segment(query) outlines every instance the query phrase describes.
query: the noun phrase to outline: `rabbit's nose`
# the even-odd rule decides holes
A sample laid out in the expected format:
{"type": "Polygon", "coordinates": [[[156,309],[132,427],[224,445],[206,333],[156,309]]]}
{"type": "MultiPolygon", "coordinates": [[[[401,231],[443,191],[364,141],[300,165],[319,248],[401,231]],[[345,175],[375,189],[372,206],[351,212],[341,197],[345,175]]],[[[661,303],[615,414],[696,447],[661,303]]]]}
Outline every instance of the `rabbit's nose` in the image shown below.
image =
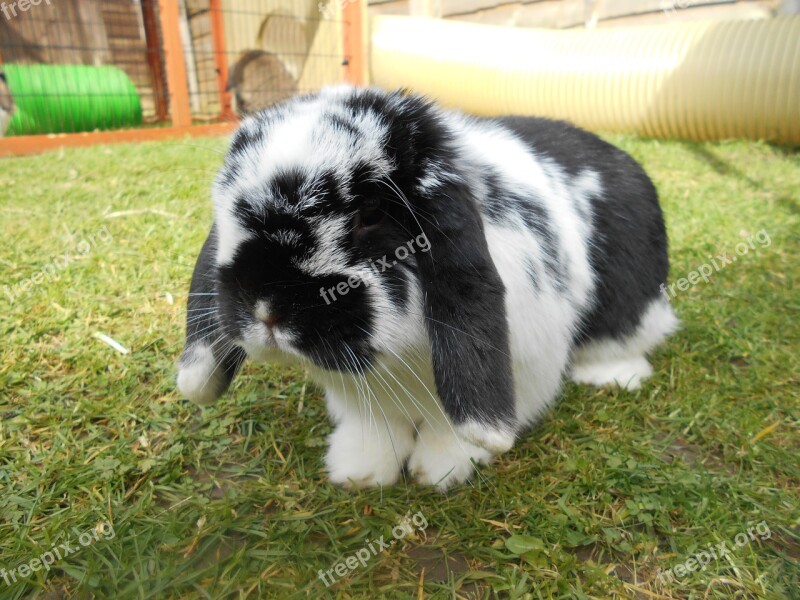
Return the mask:
{"type": "Polygon", "coordinates": [[[260,319],[266,325],[270,332],[274,329],[278,322],[278,319],[275,313],[270,313],[260,319]]]}
{"type": "Polygon", "coordinates": [[[260,300],[255,304],[254,316],[256,319],[266,325],[271,334],[278,323],[278,317],[276,312],[267,300],[260,300]]]}

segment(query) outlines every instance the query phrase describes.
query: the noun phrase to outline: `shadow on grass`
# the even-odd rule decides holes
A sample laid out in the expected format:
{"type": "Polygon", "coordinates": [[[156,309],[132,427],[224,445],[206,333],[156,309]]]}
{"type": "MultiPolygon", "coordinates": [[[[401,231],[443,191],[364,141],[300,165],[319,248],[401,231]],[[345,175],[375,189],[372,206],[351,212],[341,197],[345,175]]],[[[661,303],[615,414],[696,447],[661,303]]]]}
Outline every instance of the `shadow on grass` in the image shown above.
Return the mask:
{"type": "MultiPolygon", "coordinates": [[[[721,175],[738,179],[748,184],[753,190],[761,192],[772,191],[762,182],[746,174],[728,161],[722,159],[704,143],[685,141],[680,141],[680,145],[699,160],[711,167],[715,172],[721,175]]],[[[780,206],[793,214],[800,214],[800,203],[793,197],[786,195],[779,195],[775,198],[780,206]]],[[[770,147],[786,156],[797,154],[800,149],[770,144],[770,147]]]]}

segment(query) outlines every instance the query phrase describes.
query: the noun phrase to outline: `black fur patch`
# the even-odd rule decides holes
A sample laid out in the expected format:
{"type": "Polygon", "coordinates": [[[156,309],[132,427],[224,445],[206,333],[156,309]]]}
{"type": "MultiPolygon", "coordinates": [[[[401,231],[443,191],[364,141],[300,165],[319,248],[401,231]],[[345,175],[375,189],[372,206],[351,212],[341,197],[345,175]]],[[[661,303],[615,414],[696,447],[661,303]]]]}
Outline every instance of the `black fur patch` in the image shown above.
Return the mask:
{"type": "Polygon", "coordinates": [[[309,251],[305,248],[290,248],[276,243],[271,237],[262,234],[240,246],[232,265],[219,268],[218,273],[220,289],[237,290],[236,296],[222,296],[221,310],[227,321],[239,324],[239,328],[249,326],[256,303],[261,300],[267,301],[280,327],[292,336],[294,346],[323,368],[351,371],[367,366],[374,357],[369,344],[373,331],[373,319],[364,285],[348,286],[346,293],[337,293],[336,286],[348,278],[343,274],[312,277],[294,266],[294,259],[309,251]]]}
{"type": "Polygon", "coordinates": [[[490,256],[476,199],[465,186],[453,186],[436,197],[421,199],[419,203],[420,212],[425,218],[423,226],[430,241],[433,252],[420,258],[420,276],[425,302],[426,325],[430,340],[437,391],[450,418],[457,424],[467,421],[476,421],[488,425],[501,425],[513,428],[515,420],[514,388],[505,302],[505,287],[490,256]]]}
{"type": "Polygon", "coordinates": [[[343,118],[339,115],[335,114],[326,115],[329,122],[335,127],[340,128],[350,134],[351,136],[356,137],[361,134],[360,130],[353,122],[343,118]]]}
{"type": "Polygon", "coordinates": [[[232,138],[228,154],[232,157],[243,154],[253,147],[264,141],[264,127],[242,127],[237,129],[232,138]]]}

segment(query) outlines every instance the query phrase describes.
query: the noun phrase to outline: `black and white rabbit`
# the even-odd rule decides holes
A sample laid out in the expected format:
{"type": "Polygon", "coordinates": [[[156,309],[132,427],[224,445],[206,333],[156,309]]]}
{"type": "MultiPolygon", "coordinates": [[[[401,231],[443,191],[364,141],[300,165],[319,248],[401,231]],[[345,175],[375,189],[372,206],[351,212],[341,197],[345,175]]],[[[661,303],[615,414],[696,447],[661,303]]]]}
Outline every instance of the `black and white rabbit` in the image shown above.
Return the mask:
{"type": "Polygon", "coordinates": [[[677,327],[676,317],[660,289],[668,274],[667,239],[655,188],[640,166],[627,154],[591,134],[562,122],[520,117],[481,119],[445,110],[415,95],[339,86],[294,99],[245,119],[233,138],[226,160],[213,186],[214,223],[196,264],[189,297],[186,347],[180,361],[178,384],[183,394],[200,405],[213,401],[225,391],[243,360],[301,362],[325,391],[329,413],[335,424],[325,462],[332,482],[358,487],[397,483],[404,464],[418,481],[445,488],[470,478],[474,461],[481,464],[512,447],[516,436],[556,400],[565,373],[580,382],[636,388],[652,371],[645,355],[677,327]]]}

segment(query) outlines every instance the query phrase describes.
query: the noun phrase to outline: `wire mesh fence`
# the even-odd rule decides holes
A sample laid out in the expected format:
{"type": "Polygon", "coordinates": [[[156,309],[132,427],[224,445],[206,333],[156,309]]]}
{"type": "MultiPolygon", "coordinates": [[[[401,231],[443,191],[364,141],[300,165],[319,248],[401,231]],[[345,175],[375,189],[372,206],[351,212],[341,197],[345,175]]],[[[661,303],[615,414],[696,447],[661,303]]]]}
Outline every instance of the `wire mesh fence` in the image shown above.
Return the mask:
{"type": "Polygon", "coordinates": [[[347,56],[343,41],[344,22],[341,9],[349,0],[207,0],[0,0],[0,137],[136,128],[175,123],[178,105],[187,102],[189,123],[209,123],[234,120],[296,94],[342,81],[347,56]]]}
{"type": "Polygon", "coordinates": [[[191,39],[191,52],[187,53],[187,72],[192,116],[202,119],[226,118],[233,114],[242,115],[259,110],[297,93],[313,90],[325,85],[341,81],[343,57],[341,28],[343,23],[335,11],[318,2],[292,2],[292,11],[268,9],[281,4],[270,0],[241,0],[223,3],[225,7],[217,8],[206,0],[188,0],[181,16],[187,27],[186,37],[191,39]]]}

